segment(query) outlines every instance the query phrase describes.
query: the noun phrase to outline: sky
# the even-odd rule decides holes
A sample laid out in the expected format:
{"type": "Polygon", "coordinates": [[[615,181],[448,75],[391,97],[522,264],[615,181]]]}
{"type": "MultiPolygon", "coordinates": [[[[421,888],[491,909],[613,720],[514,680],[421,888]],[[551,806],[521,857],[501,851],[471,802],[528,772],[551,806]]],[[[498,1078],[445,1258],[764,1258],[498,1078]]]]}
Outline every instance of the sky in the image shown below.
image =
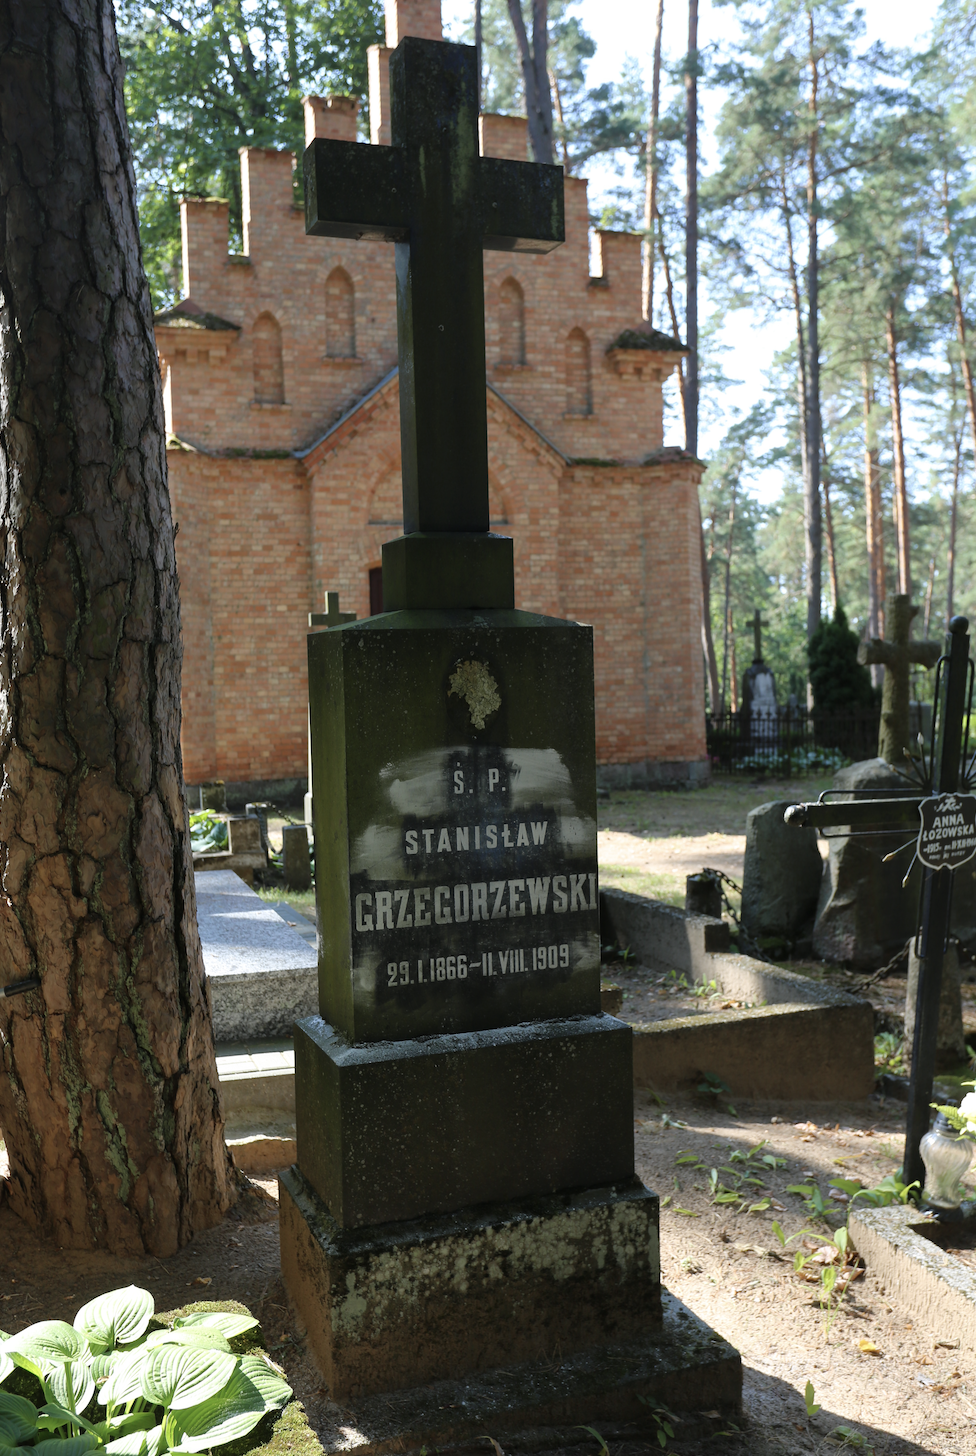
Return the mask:
{"type": "MultiPolygon", "coordinates": [[[[729,424],[763,396],[766,372],[777,350],[787,344],[792,332],[792,318],[785,316],[775,324],[761,324],[744,309],[731,316],[718,342],[729,346],[722,363],[726,374],[742,382],[724,391],[714,423],[702,425],[698,450],[705,459],[718,445],[729,424]]],[[[580,0],[572,9],[596,44],[596,53],[587,70],[588,87],[618,79],[628,56],[639,60],[649,90],[653,37],[655,0],[580,0]]],[[[929,34],[938,6],[935,0],[864,0],[865,43],[879,40],[892,47],[920,47],[929,34]]],[[[699,0],[699,47],[728,44],[738,33],[734,7],[699,0]]],[[[681,57],[687,47],[687,6],[664,3],[663,51],[665,59],[681,57]]],[[[713,160],[709,134],[710,126],[721,104],[721,94],[700,85],[704,125],[700,139],[703,172],[713,160]]],[[[441,0],[446,38],[456,38],[473,15],[473,0],[441,0]]],[[[597,159],[588,166],[590,210],[599,204],[602,194],[620,181],[611,168],[597,159]]],[[[755,487],[761,500],[770,500],[779,494],[779,480],[773,476],[760,479],[755,487]]],[[[666,427],[667,443],[680,443],[676,410],[671,409],[666,427]]],[[[709,311],[707,287],[703,280],[699,293],[700,321],[709,311]]]]}

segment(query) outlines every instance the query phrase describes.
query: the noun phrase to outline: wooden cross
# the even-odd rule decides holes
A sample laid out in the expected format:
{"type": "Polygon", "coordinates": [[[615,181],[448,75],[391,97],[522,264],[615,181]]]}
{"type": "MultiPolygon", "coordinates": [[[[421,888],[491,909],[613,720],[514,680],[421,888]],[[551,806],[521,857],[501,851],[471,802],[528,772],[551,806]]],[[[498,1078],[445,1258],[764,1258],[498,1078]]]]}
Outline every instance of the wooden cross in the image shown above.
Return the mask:
{"type": "Polygon", "coordinates": [[[546,254],[564,240],[562,168],[479,156],[477,59],[475,48],[409,37],[390,56],[391,147],[316,138],[304,154],[306,231],[322,236],[395,241],[404,532],[489,533],[483,249],[546,254]]]}
{"type": "Polygon", "coordinates": [[[340,612],[339,607],[339,592],[327,591],[325,595],[326,613],[318,613],[312,612],[308,614],[308,627],[322,627],[329,628],[342,625],[349,622],[357,620],[357,614],[350,612],[340,612]]]}
{"type": "Polygon", "coordinates": [[[935,665],[942,651],[940,644],[934,641],[910,641],[910,623],[919,610],[906,594],[888,594],[885,608],[885,625],[888,636],[884,640],[876,638],[859,644],[858,661],[862,664],[882,663],[885,667],[878,753],[888,763],[900,766],[904,761],[904,751],[910,748],[910,668],[914,662],[928,669],[935,665]]]}

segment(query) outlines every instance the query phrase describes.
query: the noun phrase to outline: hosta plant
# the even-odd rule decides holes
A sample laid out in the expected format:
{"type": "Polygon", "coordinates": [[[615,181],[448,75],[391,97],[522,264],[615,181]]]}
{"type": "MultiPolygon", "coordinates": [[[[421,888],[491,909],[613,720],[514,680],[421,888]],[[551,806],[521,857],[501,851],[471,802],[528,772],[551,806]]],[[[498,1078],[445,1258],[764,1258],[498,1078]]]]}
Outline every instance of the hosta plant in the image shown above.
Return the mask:
{"type": "Polygon", "coordinates": [[[154,1300],[148,1292],[131,1286],[100,1296],[80,1309],[72,1324],[57,1320],[40,1321],[9,1337],[0,1332],[0,1456],[24,1456],[24,1448],[45,1446],[44,1456],[78,1456],[103,1450],[113,1456],[161,1456],[167,1452],[202,1452],[248,1435],[267,1413],[284,1406],[293,1393],[269,1360],[259,1353],[236,1354],[230,1342],[258,1325],[250,1315],[230,1312],[191,1312],[176,1318],[172,1328],[153,1328],[154,1300]],[[42,1397],[40,1405],[9,1389],[10,1379],[18,1369],[26,1371],[38,1381],[42,1397]]]}

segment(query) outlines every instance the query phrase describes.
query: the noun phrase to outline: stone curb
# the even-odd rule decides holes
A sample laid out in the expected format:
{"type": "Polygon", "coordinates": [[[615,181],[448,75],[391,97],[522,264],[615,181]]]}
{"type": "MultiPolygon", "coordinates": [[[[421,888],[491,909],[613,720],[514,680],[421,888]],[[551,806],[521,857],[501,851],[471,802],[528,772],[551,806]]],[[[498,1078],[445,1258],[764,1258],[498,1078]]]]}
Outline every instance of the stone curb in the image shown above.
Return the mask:
{"type": "Polygon", "coordinates": [[[693,1088],[706,1072],[723,1079],[734,1096],[790,1100],[863,1099],[874,1089],[873,1012],[868,1002],[805,977],[729,951],[729,926],[721,920],[697,915],[618,889],[601,891],[602,940],[628,945],[643,964],[662,970],[674,969],[699,985],[713,981],[729,997],[759,1004],[747,1008],[634,1026],[634,1085],[662,1091],[693,1088]]]}
{"type": "Polygon", "coordinates": [[[917,1230],[922,1227],[944,1230],[951,1241],[951,1225],[940,1224],[913,1205],[893,1205],[881,1209],[855,1206],[850,1210],[849,1227],[852,1242],[883,1289],[897,1288],[900,1308],[908,1311],[941,1341],[956,1342],[971,1353],[976,1346],[976,1274],[917,1230]]]}

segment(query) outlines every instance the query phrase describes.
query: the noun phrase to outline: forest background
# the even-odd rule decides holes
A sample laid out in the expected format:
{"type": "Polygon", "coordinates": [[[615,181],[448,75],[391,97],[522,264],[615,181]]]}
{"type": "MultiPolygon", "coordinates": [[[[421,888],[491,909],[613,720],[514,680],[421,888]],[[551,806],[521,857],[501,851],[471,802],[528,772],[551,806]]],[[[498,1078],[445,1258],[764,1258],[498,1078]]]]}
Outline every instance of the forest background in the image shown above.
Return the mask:
{"type": "MultiPolygon", "coordinates": [[[[776,673],[781,693],[806,698],[808,632],[840,603],[859,636],[880,633],[884,591],[908,587],[922,607],[917,635],[938,635],[951,611],[976,617],[976,418],[969,339],[976,276],[976,0],[943,0],[925,43],[906,50],[865,42],[862,12],[843,0],[728,0],[737,23],[720,43],[701,35],[697,52],[662,56],[658,122],[649,147],[652,106],[641,58],[633,57],[615,82],[591,87],[586,72],[596,50],[572,0],[549,0],[547,65],[555,158],[575,175],[609,167],[616,178],[591,218],[594,226],[643,231],[654,260],[652,322],[684,339],[688,325],[686,250],[688,114],[707,117],[708,137],[699,135],[697,268],[708,284],[709,312],[699,323],[698,351],[702,416],[725,425],[702,484],[701,500],[715,666],[710,707],[736,704],[742,672],[752,659],[752,612],[763,611],[765,657],[776,673]],[[720,328],[737,309],[760,319],[791,319],[790,342],[776,354],[757,401],[747,410],[728,409],[737,364],[720,328]],[[822,583],[811,570],[809,542],[819,527],[825,548],[822,583]],[[656,174],[656,216],[647,227],[648,158],[656,174]],[[687,96],[692,75],[699,95],[689,114],[687,96]]],[[[180,297],[179,200],[184,195],[224,196],[231,201],[232,229],[240,230],[239,146],[302,147],[302,95],[345,91],[362,97],[364,137],[369,134],[365,50],[383,39],[382,5],[372,0],[116,0],[138,184],[143,249],[156,308],[180,297]]],[[[532,77],[521,63],[510,11],[519,0],[481,0],[483,103],[486,110],[523,114],[532,77]]],[[[469,23],[454,24],[455,38],[474,40],[475,0],[469,23]]],[[[522,0],[527,37],[532,45],[532,6],[522,0]]],[[[681,409],[670,424],[681,437],[681,409]]]]}

